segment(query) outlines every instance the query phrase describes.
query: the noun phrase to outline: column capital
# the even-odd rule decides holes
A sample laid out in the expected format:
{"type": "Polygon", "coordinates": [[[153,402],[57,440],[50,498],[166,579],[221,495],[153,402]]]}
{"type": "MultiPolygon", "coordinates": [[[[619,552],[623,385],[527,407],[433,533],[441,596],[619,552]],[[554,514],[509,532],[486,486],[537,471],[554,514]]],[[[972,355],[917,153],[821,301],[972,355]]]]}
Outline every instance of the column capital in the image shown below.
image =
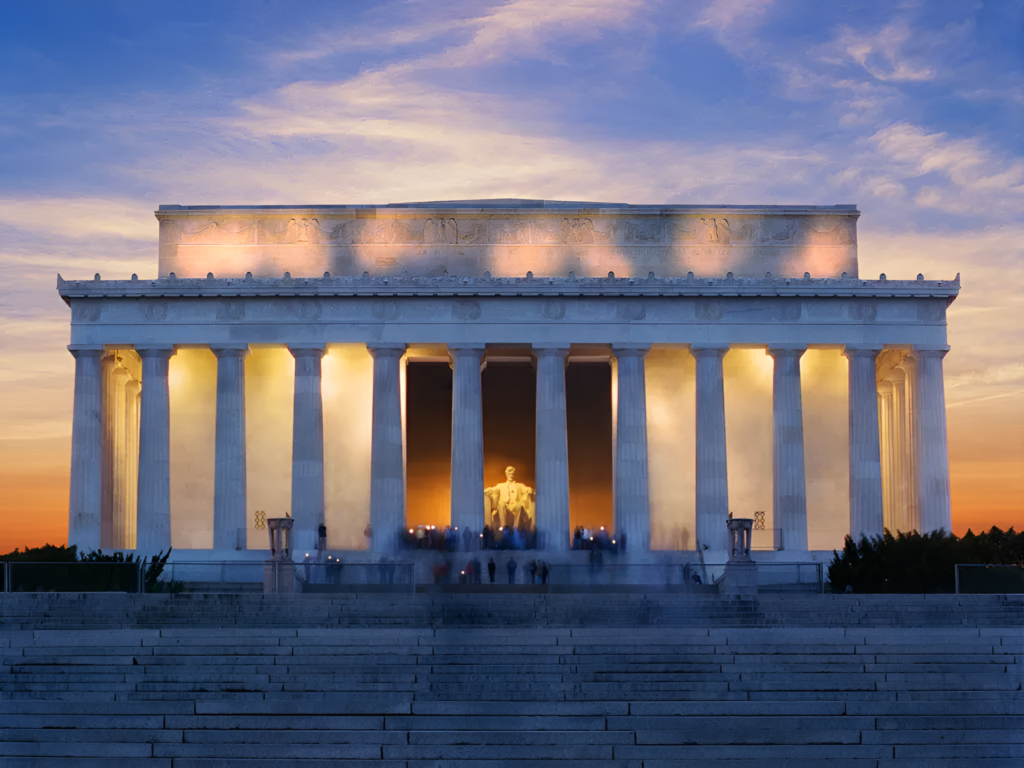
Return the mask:
{"type": "Polygon", "coordinates": [[[807,351],[807,345],[803,344],[774,344],[768,345],[766,353],[774,358],[794,357],[798,359],[807,351]]]}
{"type": "Polygon", "coordinates": [[[882,345],[874,344],[845,344],[843,354],[848,358],[858,357],[859,358],[869,358],[874,360],[883,349],[882,345]]]}
{"type": "Polygon", "coordinates": [[[630,343],[615,344],[612,345],[612,352],[614,356],[618,358],[627,357],[645,357],[650,350],[650,343],[630,343]]]}
{"type": "Polygon", "coordinates": [[[76,359],[80,357],[101,357],[105,351],[104,345],[70,344],[67,348],[76,359]]]}
{"type": "Polygon", "coordinates": [[[289,344],[288,348],[294,358],[311,358],[309,357],[322,358],[327,350],[324,345],[289,344]]]}
{"type": "Polygon", "coordinates": [[[537,358],[544,357],[554,357],[565,358],[569,355],[570,347],[566,344],[542,343],[532,345],[532,351],[537,358]]]}
{"type": "Polygon", "coordinates": [[[135,345],[134,349],[141,358],[159,358],[168,359],[176,353],[174,345],[135,345]]]}
{"type": "Polygon", "coordinates": [[[210,346],[210,350],[218,359],[222,357],[244,357],[248,355],[250,350],[248,344],[219,344],[210,346]]]}
{"type": "Polygon", "coordinates": [[[915,358],[921,358],[926,357],[943,359],[951,347],[945,346],[915,346],[909,355],[915,358]]]}
{"type": "Polygon", "coordinates": [[[730,345],[712,344],[691,344],[690,349],[691,355],[696,358],[701,357],[722,357],[730,350],[730,345]]]}
{"type": "Polygon", "coordinates": [[[882,395],[883,394],[891,393],[893,386],[892,381],[888,380],[881,380],[876,383],[876,387],[878,394],[882,395]]]}
{"type": "Polygon", "coordinates": [[[448,344],[447,348],[450,354],[472,354],[483,355],[486,351],[486,345],[477,343],[459,343],[457,344],[448,344]]]}
{"type": "Polygon", "coordinates": [[[400,357],[405,354],[407,348],[407,344],[401,343],[368,342],[366,346],[369,353],[373,358],[382,357],[400,357]]]}

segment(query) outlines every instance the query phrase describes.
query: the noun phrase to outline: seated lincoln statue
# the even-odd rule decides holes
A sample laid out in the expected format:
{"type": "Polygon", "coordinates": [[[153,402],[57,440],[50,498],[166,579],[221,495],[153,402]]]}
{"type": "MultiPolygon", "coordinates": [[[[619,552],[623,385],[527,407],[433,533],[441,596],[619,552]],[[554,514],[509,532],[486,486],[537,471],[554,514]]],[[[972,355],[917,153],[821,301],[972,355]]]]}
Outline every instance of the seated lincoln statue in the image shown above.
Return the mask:
{"type": "Polygon", "coordinates": [[[515,481],[515,467],[509,466],[505,469],[506,481],[485,490],[485,520],[494,530],[507,527],[533,530],[535,508],[534,489],[515,481]]]}

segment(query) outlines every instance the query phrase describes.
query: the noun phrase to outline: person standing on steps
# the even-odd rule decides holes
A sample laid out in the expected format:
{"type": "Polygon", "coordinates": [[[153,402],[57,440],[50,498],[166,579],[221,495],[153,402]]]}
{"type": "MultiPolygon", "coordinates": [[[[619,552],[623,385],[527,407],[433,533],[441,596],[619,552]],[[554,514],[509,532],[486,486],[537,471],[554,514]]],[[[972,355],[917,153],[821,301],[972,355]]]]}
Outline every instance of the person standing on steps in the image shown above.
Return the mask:
{"type": "Polygon", "coordinates": [[[515,578],[517,563],[514,558],[515,557],[510,557],[506,567],[508,572],[508,584],[515,584],[515,578]]]}
{"type": "Polygon", "coordinates": [[[489,576],[489,580],[491,584],[495,583],[496,568],[496,564],[492,556],[487,566],[489,576]]]}

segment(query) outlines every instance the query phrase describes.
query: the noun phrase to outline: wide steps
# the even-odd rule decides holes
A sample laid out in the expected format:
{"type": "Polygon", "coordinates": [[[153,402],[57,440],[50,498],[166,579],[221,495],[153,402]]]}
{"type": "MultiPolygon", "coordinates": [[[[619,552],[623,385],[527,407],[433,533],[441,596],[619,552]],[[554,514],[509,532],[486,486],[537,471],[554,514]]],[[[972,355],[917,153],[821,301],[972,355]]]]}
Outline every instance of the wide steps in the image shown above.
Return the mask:
{"type": "Polygon", "coordinates": [[[745,602],[711,600],[681,595],[534,595],[425,595],[277,599],[258,595],[114,596],[4,595],[0,602],[0,766],[243,766],[276,765],[457,766],[756,766],[991,766],[1024,765],[1024,604],[1016,599],[874,596],[784,596],[745,602]]]}

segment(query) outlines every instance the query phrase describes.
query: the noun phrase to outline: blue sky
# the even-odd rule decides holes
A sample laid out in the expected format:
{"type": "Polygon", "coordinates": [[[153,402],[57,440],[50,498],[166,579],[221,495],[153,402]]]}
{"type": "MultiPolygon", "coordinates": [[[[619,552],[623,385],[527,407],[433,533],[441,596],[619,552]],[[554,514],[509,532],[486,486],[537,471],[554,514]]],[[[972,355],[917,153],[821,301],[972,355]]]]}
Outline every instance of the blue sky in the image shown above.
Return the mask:
{"type": "Polygon", "coordinates": [[[1005,433],[1007,423],[1024,429],[1024,6],[1022,0],[932,2],[771,0],[572,0],[329,2],[220,1],[163,3],[0,1],[0,383],[8,393],[0,402],[1,440],[68,439],[72,361],[65,351],[68,313],[53,291],[56,276],[155,277],[157,228],[151,212],[160,204],[364,203],[483,197],[521,197],[628,202],[859,204],[861,275],[944,278],[963,273],[964,291],[952,309],[946,373],[952,434],[968,423],[951,451],[969,461],[998,442],[1001,460],[1024,462],[1024,438],[1005,433]]]}

